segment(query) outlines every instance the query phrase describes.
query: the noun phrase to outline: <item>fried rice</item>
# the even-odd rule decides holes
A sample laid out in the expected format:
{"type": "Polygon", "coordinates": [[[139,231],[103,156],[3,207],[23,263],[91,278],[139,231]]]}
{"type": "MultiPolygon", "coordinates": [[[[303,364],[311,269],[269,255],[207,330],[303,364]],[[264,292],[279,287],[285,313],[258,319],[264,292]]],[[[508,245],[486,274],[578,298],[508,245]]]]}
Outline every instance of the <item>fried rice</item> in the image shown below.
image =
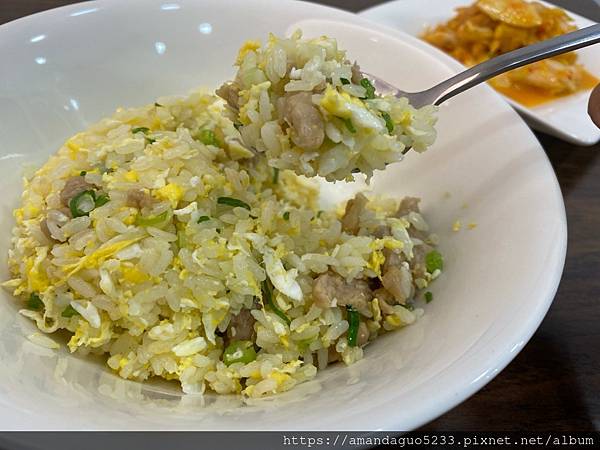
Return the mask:
{"type": "Polygon", "coordinates": [[[432,300],[426,287],[442,272],[444,260],[435,248],[438,240],[419,211],[418,199],[407,197],[401,201],[360,194],[340,208],[320,211],[318,183],[305,176],[319,175],[329,179],[348,179],[356,167],[369,178],[373,171],[399,159],[406,147],[424,150],[434,139],[432,108],[416,110],[405,101],[369,95],[356,67],[349,63],[332,38],[303,40],[298,32],[289,39],[270,38],[264,49],[251,42],[240,50],[238,76],[218,92],[227,98],[228,105],[211,93],[196,91],[187,96],[159,98],[153,105],[121,110],[72,137],[26,181],[20,207],[14,211],[16,221],[8,260],[12,278],[3,284],[20,300],[20,313],[34,321],[43,334],[67,329],[69,351],[107,355],[107,365],[123,378],[145,380],[155,377],[179,381],[185,393],[239,393],[253,398],[285,391],[306,380],[335,360],[350,364],[363,357],[363,348],[383,333],[410,325],[423,313],[419,299],[432,300]],[[306,145],[310,133],[293,117],[296,106],[285,105],[291,92],[302,95],[303,110],[320,117],[324,137],[306,145]]]}

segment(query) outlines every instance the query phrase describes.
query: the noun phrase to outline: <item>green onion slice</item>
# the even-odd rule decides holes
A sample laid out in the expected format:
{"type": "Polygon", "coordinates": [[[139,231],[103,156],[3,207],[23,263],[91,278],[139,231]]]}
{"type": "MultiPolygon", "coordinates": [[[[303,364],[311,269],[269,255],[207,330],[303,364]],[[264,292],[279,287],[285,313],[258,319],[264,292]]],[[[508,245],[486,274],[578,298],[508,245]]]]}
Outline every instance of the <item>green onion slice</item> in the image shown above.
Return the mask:
{"type": "Polygon", "coordinates": [[[346,127],[351,133],[356,133],[356,129],[353,124],[350,118],[346,118],[348,119],[341,119],[343,120],[346,127]]]}
{"type": "Polygon", "coordinates": [[[283,320],[289,327],[291,321],[287,315],[274,303],[273,296],[273,286],[268,278],[262,283],[263,291],[263,298],[265,305],[269,306],[269,308],[273,310],[273,312],[283,320]]]}
{"type": "Polygon", "coordinates": [[[95,206],[98,207],[102,206],[110,201],[110,199],[108,195],[106,194],[101,194],[95,197],[95,206]]]}
{"type": "Polygon", "coordinates": [[[222,359],[226,366],[236,363],[240,362],[246,364],[251,362],[256,359],[256,352],[253,345],[251,341],[244,340],[242,341],[234,341],[225,348],[222,359]]]}
{"type": "Polygon", "coordinates": [[[426,254],[425,259],[426,266],[428,273],[432,273],[436,270],[443,270],[443,258],[439,251],[433,250],[426,254]]]}
{"type": "Polygon", "coordinates": [[[166,221],[169,215],[169,211],[167,210],[157,215],[145,216],[137,216],[135,222],[136,225],[141,226],[152,226],[161,224],[166,221]]]}
{"type": "Polygon", "coordinates": [[[349,325],[347,336],[347,341],[349,346],[353,347],[357,345],[357,340],[359,324],[360,323],[358,311],[349,305],[346,307],[347,311],[347,318],[349,325]]]}
{"type": "Polygon", "coordinates": [[[383,118],[385,121],[386,127],[388,131],[391,134],[393,132],[394,128],[394,123],[392,120],[390,115],[386,112],[381,112],[381,114],[383,118]]]}
{"type": "Polygon", "coordinates": [[[203,144],[217,146],[217,142],[215,133],[211,130],[207,129],[203,129],[200,133],[199,139],[203,144]]]}
{"type": "Polygon", "coordinates": [[[432,292],[428,291],[424,293],[424,295],[426,302],[426,303],[430,303],[433,299],[433,296],[432,292]]]}
{"type": "Polygon", "coordinates": [[[69,208],[73,217],[74,218],[83,216],[87,216],[96,206],[96,201],[94,191],[90,190],[86,190],[81,192],[73,197],[69,202],[69,208]]]}
{"type": "Polygon", "coordinates": [[[363,78],[360,82],[360,85],[365,88],[366,92],[365,97],[362,99],[374,99],[375,97],[375,88],[367,78],[363,78]]]}
{"type": "Polygon", "coordinates": [[[74,316],[75,315],[79,315],[79,313],[70,305],[68,305],[63,311],[61,315],[62,317],[69,318],[74,316]]]}
{"type": "Polygon", "coordinates": [[[39,311],[44,308],[44,304],[41,299],[37,293],[31,293],[27,301],[27,309],[38,311],[39,311]]]}
{"type": "Polygon", "coordinates": [[[243,201],[235,198],[229,197],[220,197],[217,199],[217,203],[234,207],[241,207],[246,209],[251,210],[251,209],[250,205],[249,205],[243,201]]]}

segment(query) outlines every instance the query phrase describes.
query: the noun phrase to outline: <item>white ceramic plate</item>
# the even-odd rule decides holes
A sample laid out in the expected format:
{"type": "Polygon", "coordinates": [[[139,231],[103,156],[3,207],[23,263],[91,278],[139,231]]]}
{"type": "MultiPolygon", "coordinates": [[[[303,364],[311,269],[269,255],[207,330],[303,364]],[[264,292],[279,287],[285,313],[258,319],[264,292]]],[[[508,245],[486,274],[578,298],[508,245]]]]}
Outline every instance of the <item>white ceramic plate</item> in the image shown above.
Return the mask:
{"type": "MultiPolygon", "coordinates": [[[[533,128],[542,131],[578,145],[592,145],[600,141],[600,131],[593,123],[587,113],[587,104],[591,90],[587,90],[534,107],[526,107],[507,97],[504,97],[525,119],[533,128]]],[[[368,19],[403,31],[414,36],[420,35],[425,28],[446,21],[454,15],[454,8],[472,4],[474,0],[396,0],[362,11],[360,15],[368,19]]],[[[595,45],[578,51],[580,60],[589,72],[600,78],[600,45],[595,45]]],[[[579,29],[596,23],[588,19],[569,12],[579,29]]]]}
{"type": "MultiPolygon", "coordinates": [[[[560,278],[566,250],[566,222],[561,194],[551,166],[537,140],[513,110],[488,86],[481,86],[441,107],[438,142],[424,155],[413,154],[374,178],[373,189],[391,196],[422,195],[424,211],[441,238],[447,269],[433,287],[435,298],[418,324],[383,337],[366,349],[366,358],[351,367],[331,366],[315,379],[287,393],[242,407],[237,397],[182,396],[175,385],[145,384],[119,379],[99,359],[69,354],[64,346],[56,352],[35,346],[24,337],[34,331],[34,324],[17,314],[17,303],[4,291],[0,303],[0,427],[7,429],[219,429],[223,430],[298,429],[410,429],[427,422],[469,397],[497,374],[527,342],[549,308],[560,278]],[[450,231],[455,219],[479,224],[474,230],[450,231]]],[[[409,89],[422,89],[460,70],[459,65],[420,41],[401,32],[372,25],[357,16],[308,3],[277,0],[180,1],[167,3],[156,0],[106,0],[69,6],[26,18],[0,27],[0,187],[0,255],[7,251],[12,223],[11,210],[19,203],[21,165],[41,162],[68,137],[119,107],[151,103],[157,96],[185,92],[198,85],[215,86],[234,74],[232,63],[243,40],[265,37],[269,31],[281,34],[302,26],[307,35],[335,35],[352,58],[361,61],[364,69],[409,89]]],[[[326,199],[345,198],[359,187],[339,184],[323,193],[326,199]]],[[[3,257],[0,277],[8,277],[3,257]]]]}

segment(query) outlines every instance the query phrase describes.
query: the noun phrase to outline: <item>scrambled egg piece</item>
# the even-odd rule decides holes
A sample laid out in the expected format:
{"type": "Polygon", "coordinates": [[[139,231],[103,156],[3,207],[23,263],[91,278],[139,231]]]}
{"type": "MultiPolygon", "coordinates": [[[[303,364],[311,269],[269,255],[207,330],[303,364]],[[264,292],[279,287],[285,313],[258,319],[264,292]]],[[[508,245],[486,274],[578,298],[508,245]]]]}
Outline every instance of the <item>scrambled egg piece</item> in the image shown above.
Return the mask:
{"type": "Polygon", "coordinates": [[[127,171],[124,175],[125,180],[129,181],[130,182],[137,182],[139,179],[138,173],[134,170],[129,170],[131,171],[127,171]]]}
{"type": "Polygon", "coordinates": [[[381,278],[381,266],[385,261],[385,257],[382,251],[378,250],[372,252],[371,256],[366,266],[378,275],[377,276],[381,278]]]}
{"type": "Polygon", "coordinates": [[[111,339],[112,333],[110,329],[111,323],[110,321],[103,321],[99,329],[93,329],[86,320],[79,320],[78,326],[74,334],[67,344],[71,352],[73,352],[80,346],[99,347],[103,345],[111,339]]]}
{"type": "Polygon", "coordinates": [[[379,131],[383,131],[384,127],[383,121],[379,119],[372,113],[366,109],[364,103],[357,98],[352,96],[345,92],[340,92],[335,88],[328,86],[319,104],[328,112],[337,117],[344,119],[351,119],[355,125],[379,131]]]}
{"type": "Polygon", "coordinates": [[[176,207],[179,201],[183,198],[184,192],[183,188],[176,183],[168,183],[163,187],[155,190],[154,193],[159,199],[168,200],[171,202],[172,207],[176,207]]]}
{"type": "Polygon", "coordinates": [[[69,157],[71,160],[75,160],[77,156],[77,154],[81,148],[80,146],[74,143],[70,140],[66,142],[66,146],[69,152],[69,157]]]}
{"type": "Polygon", "coordinates": [[[68,272],[64,278],[59,282],[64,282],[68,277],[85,268],[89,268],[98,267],[104,260],[130,245],[140,240],[144,237],[139,235],[139,237],[132,239],[121,241],[108,245],[104,245],[102,246],[92,253],[81,258],[81,260],[77,263],[65,266],[64,270],[68,272]]]}
{"type": "Polygon", "coordinates": [[[247,40],[242,46],[238,52],[238,54],[236,60],[236,64],[239,65],[241,64],[243,60],[247,53],[251,51],[255,51],[261,47],[261,45],[260,41],[254,40],[247,40]]]}
{"type": "Polygon", "coordinates": [[[29,284],[28,289],[32,292],[44,292],[49,286],[49,281],[47,275],[40,266],[41,262],[46,258],[48,247],[38,247],[36,250],[36,256],[29,256],[26,261],[27,279],[29,284]]]}
{"type": "Polygon", "coordinates": [[[143,272],[134,266],[130,266],[122,264],[121,267],[121,271],[123,279],[124,280],[131,283],[141,283],[150,279],[149,275],[143,272]]]}

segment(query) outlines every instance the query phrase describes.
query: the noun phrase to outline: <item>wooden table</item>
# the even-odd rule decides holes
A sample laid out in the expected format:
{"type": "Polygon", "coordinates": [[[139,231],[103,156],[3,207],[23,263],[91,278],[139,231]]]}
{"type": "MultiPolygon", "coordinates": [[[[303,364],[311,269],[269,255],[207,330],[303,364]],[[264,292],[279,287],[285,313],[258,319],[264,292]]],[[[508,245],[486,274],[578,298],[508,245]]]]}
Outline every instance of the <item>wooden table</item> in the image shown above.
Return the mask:
{"type": "MultiPolygon", "coordinates": [[[[435,431],[479,430],[582,431],[600,430],[600,145],[584,148],[580,148],[538,132],[538,137],[546,151],[555,170],[564,196],[568,219],[569,235],[567,259],[561,283],[552,307],[535,335],[510,365],[483,389],[465,402],[424,427],[424,430],[435,431]]],[[[29,14],[75,2],[71,0],[0,0],[0,24],[29,14]]],[[[591,0],[555,0],[561,5],[595,20],[600,21],[600,7],[591,0]]],[[[380,0],[319,0],[315,2],[340,7],[354,12],[384,2],[380,0]]]]}

